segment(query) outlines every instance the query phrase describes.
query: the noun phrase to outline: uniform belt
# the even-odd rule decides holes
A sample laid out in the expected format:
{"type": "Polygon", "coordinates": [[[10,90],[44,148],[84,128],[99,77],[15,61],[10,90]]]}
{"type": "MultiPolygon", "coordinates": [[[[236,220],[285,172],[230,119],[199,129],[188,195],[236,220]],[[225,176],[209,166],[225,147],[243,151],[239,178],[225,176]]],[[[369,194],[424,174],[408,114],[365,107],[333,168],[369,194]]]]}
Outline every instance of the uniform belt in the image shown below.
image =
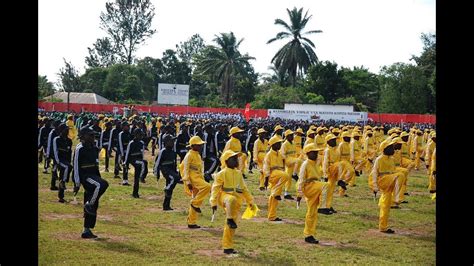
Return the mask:
{"type": "Polygon", "coordinates": [[[284,170],[284,167],[276,166],[272,167],[271,166],[270,170],[284,170]]]}
{"type": "Polygon", "coordinates": [[[341,153],[341,156],[346,156],[350,155],[350,153],[341,153]]]}
{"type": "Polygon", "coordinates": [[[307,183],[319,181],[319,178],[309,178],[305,180],[305,183],[307,183]]]}
{"type": "Polygon", "coordinates": [[[379,176],[384,176],[385,175],[392,174],[392,172],[379,172],[379,176]]]}
{"type": "Polygon", "coordinates": [[[96,167],[96,164],[86,164],[88,165],[83,165],[79,168],[87,168],[96,167]]]}
{"type": "Polygon", "coordinates": [[[165,161],[160,164],[162,165],[169,165],[174,164],[174,161],[165,161]]]}
{"type": "Polygon", "coordinates": [[[290,151],[285,153],[287,154],[285,155],[288,155],[296,153],[295,151],[290,151]]]}
{"type": "Polygon", "coordinates": [[[265,153],[265,150],[258,150],[258,153],[265,153]]]}
{"type": "Polygon", "coordinates": [[[139,152],[137,153],[132,153],[129,155],[134,156],[140,155],[143,153],[139,152]]]}
{"type": "Polygon", "coordinates": [[[225,188],[224,186],[223,191],[226,192],[234,192],[234,191],[238,193],[243,193],[243,190],[239,188],[225,188]]]}

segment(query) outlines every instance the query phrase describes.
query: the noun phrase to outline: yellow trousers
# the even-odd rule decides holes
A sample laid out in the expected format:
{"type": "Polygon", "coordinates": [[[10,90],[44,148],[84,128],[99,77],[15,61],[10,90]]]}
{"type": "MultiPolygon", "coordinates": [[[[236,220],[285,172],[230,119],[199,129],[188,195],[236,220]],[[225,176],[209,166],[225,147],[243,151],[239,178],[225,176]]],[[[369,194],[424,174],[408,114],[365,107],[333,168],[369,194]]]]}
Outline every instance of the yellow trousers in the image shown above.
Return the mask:
{"type": "Polygon", "coordinates": [[[431,191],[436,191],[436,177],[431,173],[429,176],[429,188],[431,194],[431,191]]]}
{"type": "Polygon", "coordinates": [[[350,170],[345,168],[349,167],[347,165],[352,166],[346,161],[339,161],[329,166],[328,173],[328,189],[327,196],[326,207],[320,207],[323,208],[331,208],[332,206],[332,201],[335,188],[338,180],[344,180],[345,182],[349,182],[350,177],[351,176],[347,174],[350,170]]]}
{"type": "MultiPolygon", "coordinates": [[[[355,183],[355,171],[353,165],[349,162],[344,160],[340,162],[342,166],[342,172],[339,178],[339,179],[343,179],[345,182],[350,184],[350,183],[353,179],[355,183]]],[[[345,194],[345,190],[341,188],[339,188],[339,195],[342,196],[345,194]]]]}
{"type": "Polygon", "coordinates": [[[328,184],[324,182],[315,181],[305,185],[303,192],[307,205],[307,209],[306,216],[305,220],[304,237],[315,236],[316,232],[316,228],[318,217],[317,209],[319,204],[322,197],[322,192],[327,190],[328,184]]]}
{"type": "Polygon", "coordinates": [[[402,178],[403,174],[398,172],[397,173],[389,174],[382,176],[377,177],[377,185],[381,193],[381,197],[380,197],[378,205],[380,210],[379,217],[379,230],[384,231],[388,229],[388,221],[392,199],[392,195],[395,188],[395,183],[398,178],[402,178]]]}
{"type": "MultiPolygon", "coordinates": [[[[355,159],[354,157],[354,162],[353,166],[355,171],[361,171],[367,168],[367,164],[370,164],[367,159],[362,158],[360,157],[356,157],[355,159]]],[[[354,186],[356,180],[356,176],[354,172],[353,178],[350,181],[349,179],[349,184],[350,186],[354,186]]]]}
{"type": "Polygon", "coordinates": [[[400,178],[397,178],[395,182],[395,186],[393,194],[393,202],[396,205],[400,204],[404,199],[404,194],[406,190],[406,180],[408,176],[408,170],[405,168],[400,167],[396,167],[396,171],[402,174],[400,178]]]}
{"type": "Polygon", "coordinates": [[[244,172],[244,170],[247,169],[248,163],[247,161],[248,157],[246,153],[242,152],[240,156],[238,158],[239,166],[238,164],[238,168],[243,174],[244,172]]]}
{"type": "Polygon", "coordinates": [[[233,248],[233,238],[235,233],[235,229],[231,229],[227,224],[227,219],[233,219],[237,225],[241,204],[242,206],[242,199],[231,194],[223,193],[219,198],[220,202],[219,202],[222,207],[223,205],[226,215],[226,219],[224,223],[224,228],[222,242],[223,249],[229,249],[233,248]]]}
{"type": "MultiPolygon", "coordinates": [[[[193,194],[194,196],[189,203],[195,207],[200,207],[202,203],[206,196],[210,195],[211,186],[210,184],[201,178],[197,179],[195,179],[191,178],[191,183],[193,187],[193,194]]],[[[198,214],[190,205],[189,209],[189,213],[187,219],[188,225],[196,224],[197,218],[198,218],[198,214]]]]}
{"type": "Polygon", "coordinates": [[[275,199],[275,196],[281,196],[282,191],[285,183],[290,177],[286,172],[279,170],[275,170],[271,172],[269,179],[269,183],[271,187],[271,191],[268,202],[268,219],[273,221],[276,217],[277,219],[276,213],[276,209],[278,205],[278,200],[275,199]]]}
{"type": "Polygon", "coordinates": [[[299,172],[300,167],[302,163],[302,160],[298,158],[292,157],[287,157],[287,159],[285,161],[285,171],[288,175],[290,178],[286,181],[285,186],[285,195],[287,195],[289,190],[291,189],[292,181],[293,179],[290,177],[294,174],[298,174],[299,172]]]}
{"type": "Polygon", "coordinates": [[[415,159],[414,161],[415,169],[418,170],[420,166],[420,161],[421,161],[420,159],[422,155],[423,151],[423,149],[419,148],[418,148],[415,154],[415,159]]]}

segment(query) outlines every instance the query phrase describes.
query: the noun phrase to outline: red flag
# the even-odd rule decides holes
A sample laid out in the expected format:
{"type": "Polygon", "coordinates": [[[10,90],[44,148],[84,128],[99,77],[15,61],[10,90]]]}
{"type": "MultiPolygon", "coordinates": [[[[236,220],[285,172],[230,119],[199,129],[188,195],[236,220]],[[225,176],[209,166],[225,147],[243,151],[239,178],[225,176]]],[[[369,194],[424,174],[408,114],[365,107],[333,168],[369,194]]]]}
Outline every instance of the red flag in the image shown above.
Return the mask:
{"type": "Polygon", "coordinates": [[[247,103],[245,107],[245,110],[244,115],[246,119],[247,123],[249,121],[250,117],[250,103],[247,103]]]}

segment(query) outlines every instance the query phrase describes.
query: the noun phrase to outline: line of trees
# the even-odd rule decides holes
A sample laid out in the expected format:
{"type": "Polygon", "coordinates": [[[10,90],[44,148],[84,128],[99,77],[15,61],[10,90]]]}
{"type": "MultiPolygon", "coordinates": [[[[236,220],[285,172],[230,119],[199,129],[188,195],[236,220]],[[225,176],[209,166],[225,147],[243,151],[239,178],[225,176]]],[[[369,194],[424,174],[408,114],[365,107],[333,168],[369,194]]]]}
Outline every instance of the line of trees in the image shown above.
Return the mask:
{"type": "MultiPolygon", "coordinates": [[[[372,73],[363,66],[348,68],[340,66],[335,62],[319,61],[315,52],[316,44],[307,35],[323,32],[319,30],[304,30],[312,16],[302,12],[304,8],[287,10],[289,22],[279,18],[275,20],[275,25],[281,26],[285,29],[267,42],[271,43],[279,40],[290,39],[276,53],[269,68],[270,74],[258,74],[250,63],[256,58],[239,50],[240,44],[244,41],[232,32],[216,34],[211,44],[206,44],[198,33],[163,53],[161,58],[146,57],[137,59],[135,54],[139,46],[156,32],[150,27],[154,14],[154,6],[147,0],[118,0],[106,4],[106,11],[100,14],[101,26],[108,35],[96,40],[85,59],[87,65],[84,74],[79,74],[72,64],[64,59],[65,66],[59,70],[60,83],[58,87],[63,91],[94,92],[116,102],[150,104],[157,99],[157,83],[190,84],[190,106],[227,107],[244,107],[249,101],[253,108],[283,108],[284,102],[299,103],[322,103],[353,104],[356,110],[374,112],[401,113],[434,113],[436,109],[436,38],[434,34],[422,34],[421,39],[424,45],[421,55],[411,57],[411,64],[397,63],[383,67],[379,74],[372,73]]],[[[42,98],[52,93],[53,85],[46,77],[38,75],[38,97],[42,98]]]]}

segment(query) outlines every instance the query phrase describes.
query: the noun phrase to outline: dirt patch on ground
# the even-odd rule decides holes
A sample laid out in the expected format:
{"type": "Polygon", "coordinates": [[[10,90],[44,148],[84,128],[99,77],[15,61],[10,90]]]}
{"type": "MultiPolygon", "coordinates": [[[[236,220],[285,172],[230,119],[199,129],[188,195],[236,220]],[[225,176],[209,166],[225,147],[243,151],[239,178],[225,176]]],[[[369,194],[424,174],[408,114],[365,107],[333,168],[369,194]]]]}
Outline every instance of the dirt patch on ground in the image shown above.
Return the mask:
{"type": "MultiPolygon", "coordinates": [[[[191,230],[189,229],[188,229],[187,225],[181,225],[165,224],[160,224],[156,225],[160,228],[163,228],[175,230],[191,230]]],[[[196,230],[195,228],[194,230],[196,230]]]]}
{"type": "Polygon", "coordinates": [[[421,230],[420,228],[416,229],[395,229],[397,228],[393,229],[396,232],[393,234],[389,234],[383,233],[376,229],[370,229],[367,231],[367,235],[374,236],[388,236],[388,237],[400,235],[405,236],[429,236],[428,232],[421,230]]]}
{"type": "Polygon", "coordinates": [[[255,217],[255,218],[250,219],[250,221],[261,223],[266,222],[274,224],[293,224],[304,225],[304,220],[296,220],[287,218],[283,218],[282,217],[283,221],[273,222],[274,221],[269,221],[268,218],[259,217],[255,217]]]}
{"type": "Polygon", "coordinates": [[[292,240],[293,243],[300,248],[309,249],[316,247],[334,247],[339,248],[352,247],[356,246],[354,244],[344,243],[339,243],[336,241],[325,239],[321,240],[320,238],[318,244],[312,244],[305,242],[303,238],[299,238],[299,239],[292,240]]]}
{"type": "Polygon", "coordinates": [[[180,212],[187,210],[188,209],[178,208],[173,208],[173,210],[171,211],[165,211],[161,208],[157,207],[148,207],[150,208],[146,208],[145,211],[145,212],[149,213],[148,212],[156,213],[157,212],[169,213],[180,212]]]}
{"type": "Polygon", "coordinates": [[[413,191],[414,192],[409,192],[409,195],[422,195],[429,196],[430,194],[429,192],[413,191]]]}
{"type": "Polygon", "coordinates": [[[95,239],[85,239],[81,238],[81,234],[80,232],[76,233],[68,232],[66,233],[55,233],[51,235],[54,237],[60,240],[69,240],[90,241],[96,241],[117,242],[124,242],[128,240],[129,238],[122,236],[115,235],[108,233],[101,233],[93,232],[99,237],[95,239]]]}
{"type": "Polygon", "coordinates": [[[163,200],[163,198],[164,197],[160,196],[153,195],[151,196],[144,197],[144,199],[149,200],[163,200]]]}
{"type": "MultiPolygon", "coordinates": [[[[44,213],[46,214],[41,214],[41,218],[45,219],[46,220],[55,220],[74,219],[83,219],[83,214],[68,214],[48,213],[44,213]]],[[[97,220],[102,221],[113,221],[113,217],[109,215],[101,215],[99,214],[97,218],[97,220]]]]}
{"type": "Polygon", "coordinates": [[[206,250],[202,249],[204,250],[196,250],[193,252],[199,255],[211,257],[215,258],[220,257],[234,257],[239,255],[237,254],[228,255],[224,253],[223,254],[223,250],[206,250]]]}

